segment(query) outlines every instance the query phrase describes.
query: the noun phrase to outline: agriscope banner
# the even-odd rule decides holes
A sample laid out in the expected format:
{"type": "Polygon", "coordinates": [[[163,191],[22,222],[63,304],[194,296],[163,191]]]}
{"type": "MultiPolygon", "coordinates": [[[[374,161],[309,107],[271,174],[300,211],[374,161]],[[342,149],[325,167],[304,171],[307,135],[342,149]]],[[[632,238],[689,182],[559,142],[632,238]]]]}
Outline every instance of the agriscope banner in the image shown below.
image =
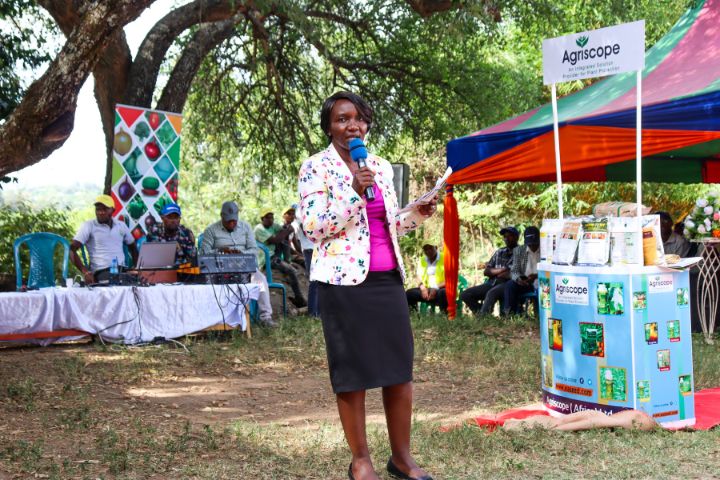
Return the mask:
{"type": "Polygon", "coordinates": [[[116,105],[111,194],[118,206],[114,213],[114,217],[126,223],[136,239],[144,236],[151,225],[161,220],[159,214],[164,205],[177,202],[178,192],[182,115],[132,106],[116,105]]]}
{"type": "Polygon", "coordinates": [[[545,85],[582,79],[606,76],[631,71],[636,71],[644,69],[645,51],[645,21],[640,21],[549,39],[543,40],[543,72],[545,85]]]}

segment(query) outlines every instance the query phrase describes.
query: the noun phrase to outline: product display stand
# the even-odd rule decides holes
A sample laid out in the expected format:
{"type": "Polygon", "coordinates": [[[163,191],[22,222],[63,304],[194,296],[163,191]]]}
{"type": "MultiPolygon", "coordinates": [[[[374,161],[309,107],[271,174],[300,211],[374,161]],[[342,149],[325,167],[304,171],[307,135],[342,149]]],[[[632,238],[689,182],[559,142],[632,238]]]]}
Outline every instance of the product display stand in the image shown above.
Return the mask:
{"type": "Polygon", "coordinates": [[[720,255],[718,252],[718,246],[720,246],[720,239],[712,238],[709,238],[700,240],[704,247],[702,254],[702,260],[698,265],[699,270],[698,283],[696,293],[696,297],[699,319],[703,333],[706,342],[710,344],[714,343],[713,336],[720,294],[720,255]]]}
{"type": "Polygon", "coordinates": [[[666,428],[681,428],[695,424],[694,401],[694,387],[690,317],[689,271],[662,267],[620,266],[608,267],[568,266],[543,263],[538,264],[543,403],[552,415],[562,415],[584,410],[598,410],[609,414],[628,409],[643,410],[666,428]]]}

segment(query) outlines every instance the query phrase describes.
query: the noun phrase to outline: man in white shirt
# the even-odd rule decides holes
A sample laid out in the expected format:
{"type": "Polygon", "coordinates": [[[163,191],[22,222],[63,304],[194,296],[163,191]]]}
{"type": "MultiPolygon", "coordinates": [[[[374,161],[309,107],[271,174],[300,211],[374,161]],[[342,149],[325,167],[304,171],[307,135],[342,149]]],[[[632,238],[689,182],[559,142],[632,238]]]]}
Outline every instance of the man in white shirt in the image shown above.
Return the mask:
{"type": "Polygon", "coordinates": [[[538,227],[530,226],[524,230],[524,245],[517,246],[513,251],[511,269],[511,280],[504,285],[504,314],[515,314],[520,313],[520,308],[519,301],[522,295],[536,291],[538,284],[538,272],[537,267],[540,257],[540,233],[538,227]]]}
{"type": "Polygon", "coordinates": [[[115,203],[112,197],[108,195],[100,195],[94,200],[96,219],[84,222],[71,243],[70,257],[75,266],[82,272],[86,284],[91,284],[109,278],[109,268],[115,258],[119,267],[130,267],[125,264],[125,255],[123,245],[126,244],[134,262],[137,262],[137,251],[134,238],[125,223],[121,221],[114,220],[112,216],[115,209],[115,203]],[[89,268],[85,266],[77,252],[84,245],[90,258],[89,268]]]}

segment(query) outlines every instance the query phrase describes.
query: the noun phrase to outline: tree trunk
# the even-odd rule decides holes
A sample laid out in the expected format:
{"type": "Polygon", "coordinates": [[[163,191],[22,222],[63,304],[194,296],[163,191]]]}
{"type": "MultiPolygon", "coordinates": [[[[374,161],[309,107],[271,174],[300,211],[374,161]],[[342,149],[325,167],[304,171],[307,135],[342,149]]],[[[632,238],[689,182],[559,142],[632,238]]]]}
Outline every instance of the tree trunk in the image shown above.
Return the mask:
{"type": "Polygon", "coordinates": [[[80,22],[71,32],[63,48],[44,74],[30,86],[23,100],[0,128],[0,176],[33,164],[46,157],[66,141],[73,129],[78,92],[117,30],[136,18],[153,0],[98,0],[88,7],[80,22]]]}
{"type": "MultiPolygon", "coordinates": [[[[109,194],[111,185],[114,134],[115,107],[119,98],[121,98],[127,87],[130,69],[132,64],[131,54],[126,39],[124,31],[119,30],[114,35],[93,71],[95,83],[94,92],[101,118],[106,146],[106,155],[104,159],[106,166],[106,172],[104,182],[104,192],[109,194]]],[[[98,158],[90,160],[97,163],[104,160],[98,158]]]]}

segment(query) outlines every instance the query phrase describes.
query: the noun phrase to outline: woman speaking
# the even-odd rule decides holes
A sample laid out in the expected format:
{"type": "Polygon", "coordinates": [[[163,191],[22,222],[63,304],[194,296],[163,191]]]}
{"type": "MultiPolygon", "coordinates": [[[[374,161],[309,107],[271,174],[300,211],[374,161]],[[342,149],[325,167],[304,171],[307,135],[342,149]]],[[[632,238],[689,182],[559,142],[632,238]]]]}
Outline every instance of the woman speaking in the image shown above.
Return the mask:
{"type": "Polygon", "coordinates": [[[409,318],[409,311],[403,286],[404,272],[397,236],[414,229],[436,211],[436,201],[400,215],[392,179],[394,170],[386,160],[370,154],[362,167],[352,160],[349,142],[363,140],[372,124],[373,110],[360,96],[349,92],[338,92],[326,99],[321,110],[321,128],[331,141],[328,148],[304,161],[299,172],[300,216],[305,233],[315,244],[310,280],[318,281],[320,312],[326,344],[331,384],[336,396],[340,419],[352,454],[348,475],[350,479],[377,479],[369,453],[366,436],[365,391],[372,388],[381,388],[392,454],[387,464],[387,470],[394,478],[431,480],[430,476],[417,466],[410,453],[410,437],[412,402],[413,339],[409,318]],[[374,191],[374,200],[368,200],[367,190],[374,191]]]}

